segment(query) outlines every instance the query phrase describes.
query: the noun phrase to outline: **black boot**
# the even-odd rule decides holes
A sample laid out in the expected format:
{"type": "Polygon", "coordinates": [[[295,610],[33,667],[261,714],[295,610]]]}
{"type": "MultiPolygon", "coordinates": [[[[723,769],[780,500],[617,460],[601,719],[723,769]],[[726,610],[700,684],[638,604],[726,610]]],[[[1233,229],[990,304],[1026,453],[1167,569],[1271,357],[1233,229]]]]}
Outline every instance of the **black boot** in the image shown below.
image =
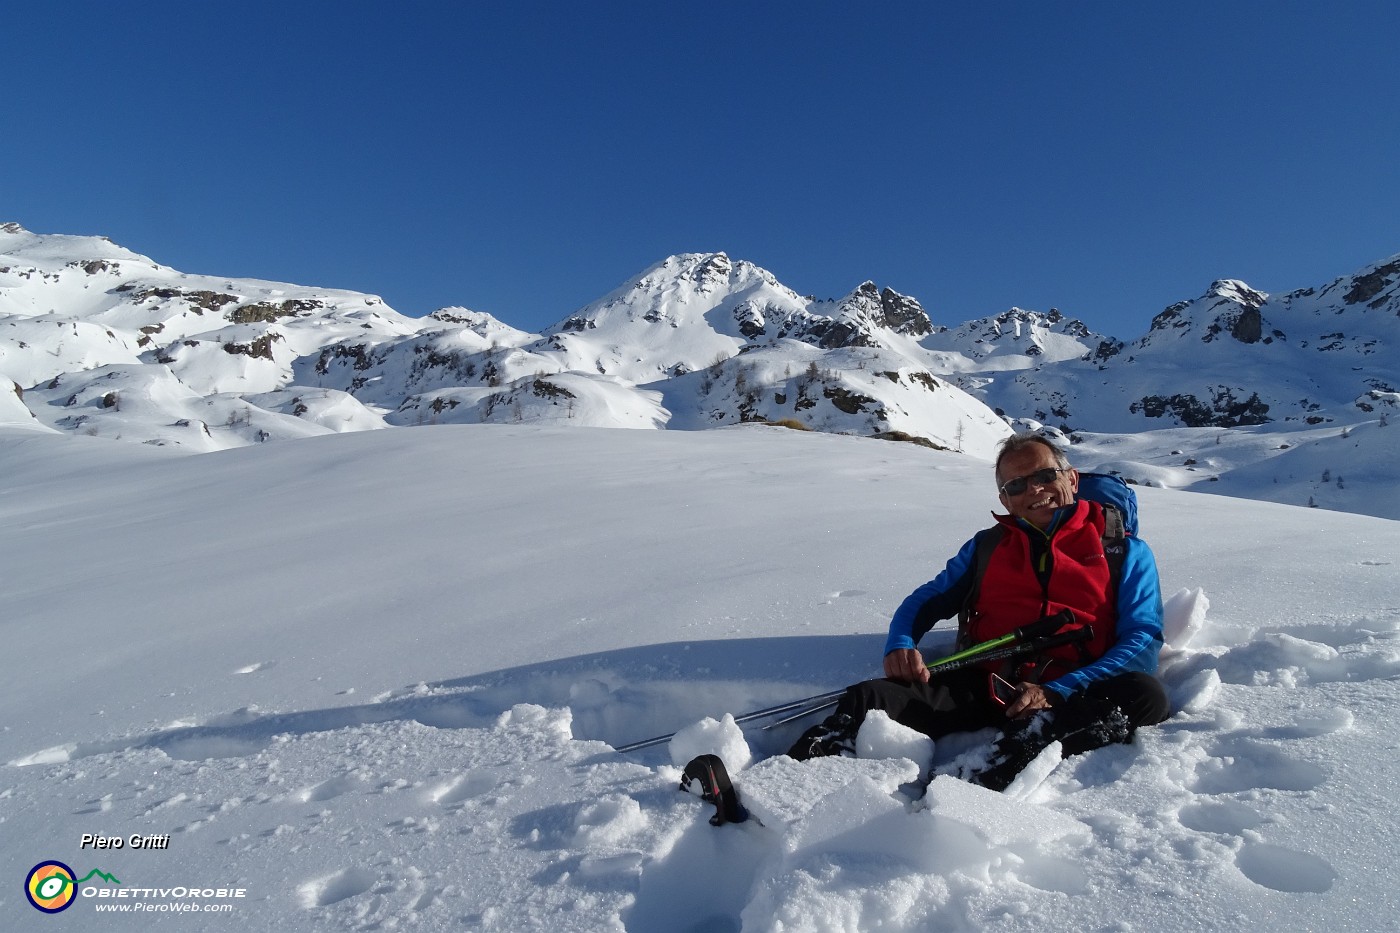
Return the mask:
{"type": "Polygon", "coordinates": [[[1004,791],[1022,770],[1053,742],[1062,742],[1062,755],[1068,757],[1112,744],[1126,744],[1131,742],[1135,731],[1125,714],[1117,707],[1081,698],[1036,715],[1017,724],[998,741],[987,765],[965,776],[970,782],[996,791],[1004,791]]]}
{"type": "Polygon", "coordinates": [[[998,792],[1004,791],[1021,771],[1055,740],[1049,736],[1049,713],[1040,713],[1028,720],[1020,721],[1006,731],[996,743],[986,763],[978,769],[960,775],[969,782],[998,792]]]}
{"type": "Polygon", "coordinates": [[[805,731],[787,752],[788,757],[801,761],[813,758],[843,755],[847,757],[855,757],[856,738],[859,726],[849,714],[837,713],[805,731]]]}

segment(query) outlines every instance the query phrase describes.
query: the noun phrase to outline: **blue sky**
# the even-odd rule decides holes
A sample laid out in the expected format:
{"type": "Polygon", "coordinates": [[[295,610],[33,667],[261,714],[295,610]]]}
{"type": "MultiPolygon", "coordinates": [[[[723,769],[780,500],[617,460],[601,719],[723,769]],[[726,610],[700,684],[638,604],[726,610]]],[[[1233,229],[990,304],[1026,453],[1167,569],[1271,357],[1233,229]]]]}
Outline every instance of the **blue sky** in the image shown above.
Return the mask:
{"type": "Polygon", "coordinates": [[[0,147],[0,218],[42,233],[100,234],[179,270],[372,291],[408,315],[461,304],[530,330],[555,322],[670,253],[721,250],[762,265],[799,293],[838,297],[868,279],[918,298],[939,323],[952,324],[1012,307],[1059,308],[1107,334],[1132,340],[1166,304],[1201,294],[1216,277],[1240,278],[1267,292],[1317,285],[1400,251],[1400,70],[1394,66],[1400,7],[1381,2],[975,3],[598,3],[144,2],[52,2],[11,5],[0,41],[7,90],[0,147]]]}

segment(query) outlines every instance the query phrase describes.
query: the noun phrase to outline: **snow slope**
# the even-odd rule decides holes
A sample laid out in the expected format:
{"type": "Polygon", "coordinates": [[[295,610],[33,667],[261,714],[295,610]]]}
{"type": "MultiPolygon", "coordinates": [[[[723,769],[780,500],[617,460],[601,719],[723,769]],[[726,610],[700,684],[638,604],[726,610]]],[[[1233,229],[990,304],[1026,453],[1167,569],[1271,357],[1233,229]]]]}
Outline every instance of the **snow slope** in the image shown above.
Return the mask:
{"type": "MultiPolygon", "coordinates": [[[[763,758],[783,748],[802,723],[741,738],[715,718],[827,690],[876,672],[888,616],[996,507],[985,463],[909,445],[748,425],[703,432],[443,426],[330,435],[174,459],[156,448],[17,428],[0,428],[0,593],[6,650],[0,657],[0,875],[0,917],[7,929],[482,930],[1376,930],[1393,928],[1400,906],[1385,854],[1400,825],[1391,797],[1400,688],[1400,524],[1363,516],[1141,487],[1144,533],[1159,555],[1176,648],[1162,670],[1178,712],[1134,743],[1061,763],[1040,782],[999,796],[940,776],[916,802],[916,766],[900,757],[800,764],[762,759],[736,776],[763,822],[713,829],[699,800],[679,793],[673,757],[710,740],[763,758]],[[26,903],[20,882],[48,858],[94,876],[63,918],[45,917],[26,903]],[[170,836],[167,850],[81,848],[81,834],[170,836]],[[684,727],[690,746],[619,755],[610,746],[684,727]],[[163,908],[93,917],[102,905],[163,908]],[[212,897],[172,896],[176,887],[213,890],[212,897]],[[177,916],[169,906],[233,908],[177,916]]],[[[873,723],[865,748],[917,755],[893,726],[873,723]]],[[[939,743],[937,762],[976,749],[971,737],[939,743]]]]}

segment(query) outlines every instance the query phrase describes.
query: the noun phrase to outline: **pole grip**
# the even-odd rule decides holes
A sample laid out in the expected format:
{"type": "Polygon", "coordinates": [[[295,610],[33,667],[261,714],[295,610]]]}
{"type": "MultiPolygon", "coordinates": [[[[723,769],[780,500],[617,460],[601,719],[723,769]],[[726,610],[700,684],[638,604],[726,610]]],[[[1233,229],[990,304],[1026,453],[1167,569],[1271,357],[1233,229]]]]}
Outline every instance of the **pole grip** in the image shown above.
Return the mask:
{"type": "Polygon", "coordinates": [[[1062,609],[1057,613],[1044,617],[1017,629],[1013,633],[1017,641],[1026,641],[1040,637],[1054,634],[1067,625],[1073,623],[1075,618],[1073,612],[1068,609],[1062,609]]]}

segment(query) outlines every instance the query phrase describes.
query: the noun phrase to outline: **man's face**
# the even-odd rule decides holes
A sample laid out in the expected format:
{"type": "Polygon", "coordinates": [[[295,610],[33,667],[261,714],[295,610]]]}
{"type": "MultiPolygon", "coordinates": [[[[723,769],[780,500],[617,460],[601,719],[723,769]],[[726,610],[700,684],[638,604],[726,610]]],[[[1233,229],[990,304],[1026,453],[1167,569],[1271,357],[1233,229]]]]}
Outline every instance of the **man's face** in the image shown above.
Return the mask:
{"type": "MultiPolygon", "coordinates": [[[[1079,475],[1074,469],[1068,469],[1055,475],[1048,483],[1038,483],[1033,479],[1028,479],[1025,489],[1016,495],[1001,490],[999,499],[1012,516],[1023,519],[1043,530],[1048,528],[1056,510],[1073,502],[1077,491],[1079,475]]],[[[1028,477],[1042,470],[1055,470],[1058,466],[1054,454],[1047,446],[1036,443],[1011,453],[1003,460],[997,475],[998,487],[1018,478],[1028,477]]]]}

